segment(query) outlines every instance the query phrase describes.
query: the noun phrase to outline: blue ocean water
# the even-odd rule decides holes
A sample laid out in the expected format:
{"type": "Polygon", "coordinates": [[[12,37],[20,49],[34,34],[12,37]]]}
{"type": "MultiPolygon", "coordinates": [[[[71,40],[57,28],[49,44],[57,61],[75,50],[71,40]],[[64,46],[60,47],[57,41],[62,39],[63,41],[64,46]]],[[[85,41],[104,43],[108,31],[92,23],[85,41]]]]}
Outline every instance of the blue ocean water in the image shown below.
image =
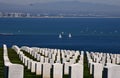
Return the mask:
{"type": "Polygon", "coordinates": [[[29,46],[43,47],[54,48],[66,49],[83,50],[93,51],[106,52],[119,53],[120,51],[120,18],[0,18],[0,33],[5,35],[0,35],[0,45],[2,48],[2,44],[7,44],[9,48],[10,47],[13,45],[24,46],[24,45],[29,46]],[[71,39],[70,37],[69,39],[68,35],[70,32],[72,35],[71,39]],[[62,38],[60,40],[59,35],[60,34],[62,34],[62,38]]]}

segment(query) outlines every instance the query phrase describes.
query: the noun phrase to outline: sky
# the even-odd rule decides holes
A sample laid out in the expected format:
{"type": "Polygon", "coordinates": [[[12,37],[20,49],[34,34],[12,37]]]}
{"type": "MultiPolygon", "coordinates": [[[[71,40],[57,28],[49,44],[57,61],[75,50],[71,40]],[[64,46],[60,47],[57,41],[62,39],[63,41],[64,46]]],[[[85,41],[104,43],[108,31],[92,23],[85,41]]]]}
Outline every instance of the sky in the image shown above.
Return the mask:
{"type": "Polygon", "coordinates": [[[21,5],[25,4],[23,5],[34,3],[39,3],[37,2],[41,3],[48,2],[63,1],[77,1],[84,2],[97,3],[103,4],[112,5],[120,6],[120,0],[0,0],[0,3],[5,3],[10,4],[8,3],[13,4],[23,4],[21,5]]]}

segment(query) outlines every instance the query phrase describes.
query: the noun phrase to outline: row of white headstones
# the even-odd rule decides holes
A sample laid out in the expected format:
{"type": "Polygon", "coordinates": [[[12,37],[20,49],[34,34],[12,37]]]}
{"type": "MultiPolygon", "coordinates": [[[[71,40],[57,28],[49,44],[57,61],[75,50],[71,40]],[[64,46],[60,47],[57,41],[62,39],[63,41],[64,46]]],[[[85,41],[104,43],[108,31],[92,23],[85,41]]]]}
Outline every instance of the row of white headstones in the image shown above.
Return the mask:
{"type": "Polygon", "coordinates": [[[7,47],[4,43],[3,48],[3,52],[4,66],[4,78],[23,78],[24,76],[24,66],[19,64],[14,64],[10,62],[8,55],[7,47]]]}
{"type": "MultiPolygon", "coordinates": [[[[25,46],[24,46],[20,48],[18,46],[14,45],[13,47],[12,45],[12,49],[16,50],[15,51],[19,56],[19,58],[27,68],[29,70],[31,70],[31,73],[36,73],[36,75],[41,75],[42,77],[43,78],[51,78],[51,74],[53,78],[63,78],[64,75],[68,75],[69,77],[70,78],[83,78],[83,67],[84,53],[83,51],[79,52],[80,51],[66,50],[54,49],[44,48],[30,47],[32,48],[25,46]],[[27,52],[28,53],[36,59],[38,60],[34,60],[26,56],[24,53],[24,51],[27,52]],[[25,50],[23,51],[21,50],[25,50]]],[[[21,68],[20,71],[18,68],[14,68],[14,65],[10,72],[13,70],[16,70],[10,74],[13,76],[11,77],[8,76],[7,78],[23,78],[24,72],[23,74],[24,69],[25,68],[21,68]],[[16,74],[15,72],[19,73],[23,73],[22,74],[16,74]],[[17,77],[13,75],[17,75],[17,77]],[[23,76],[20,76],[21,75],[23,76]]]]}
{"type": "Polygon", "coordinates": [[[105,53],[93,52],[88,52],[87,50],[86,55],[87,53],[88,66],[90,70],[90,74],[93,75],[93,78],[120,78],[120,64],[119,66],[120,62],[120,54],[105,53]]]}

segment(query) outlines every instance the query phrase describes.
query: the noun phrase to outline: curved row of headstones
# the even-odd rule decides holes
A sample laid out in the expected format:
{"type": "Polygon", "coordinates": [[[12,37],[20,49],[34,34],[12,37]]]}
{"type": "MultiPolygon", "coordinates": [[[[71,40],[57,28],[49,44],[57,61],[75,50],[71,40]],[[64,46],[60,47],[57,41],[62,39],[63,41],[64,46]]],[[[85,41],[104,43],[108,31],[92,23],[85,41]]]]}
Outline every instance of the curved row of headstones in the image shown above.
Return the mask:
{"type": "Polygon", "coordinates": [[[23,78],[24,76],[24,66],[19,64],[15,64],[11,63],[9,59],[8,54],[7,46],[4,44],[3,47],[3,52],[4,66],[4,78],[23,78]]]}
{"type": "Polygon", "coordinates": [[[35,47],[31,48],[24,46],[20,48],[22,49],[20,50],[23,50],[27,52],[35,58],[38,60],[36,61],[39,61],[43,63],[44,62],[48,62],[48,58],[50,61],[50,63],[54,63],[52,62],[59,63],[63,63],[68,61],[72,64],[76,63],[76,59],[78,59],[78,62],[82,64],[83,64],[83,52],[81,52],[82,54],[81,56],[79,51],[62,50],[58,49],[53,49],[43,48],[39,48],[35,47]],[[44,58],[44,60],[41,59],[40,61],[40,58],[44,58]],[[78,57],[78,56],[80,56],[79,60],[78,57]]]}
{"type": "Polygon", "coordinates": [[[83,63],[84,53],[82,50],[81,53],[78,51],[63,50],[57,49],[42,48],[32,47],[31,48],[26,46],[24,46],[20,48],[18,46],[14,45],[12,48],[16,51],[19,56],[20,60],[24,63],[25,66],[28,66],[26,67],[32,71],[30,72],[35,72],[37,76],[38,75],[42,75],[42,78],[51,78],[52,75],[52,78],[63,78],[63,75],[69,75],[69,78],[83,78],[83,63]],[[26,56],[25,55],[23,51],[21,50],[23,50],[28,53],[32,56],[37,59],[37,61],[33,61],[33,60],[26,56]]]}
{"type": "Polygon", "coordinates": [[[119,75],[120,71],[120,64],[119,66],[120,62],[120,54],[105,53],[93,52],[88,52],[87,50],[86,55],[87,53],[88,66],[90,70],[90,74],[94,75],[93,76],[93,78],[120,78],[120,73],[119,75]]]}

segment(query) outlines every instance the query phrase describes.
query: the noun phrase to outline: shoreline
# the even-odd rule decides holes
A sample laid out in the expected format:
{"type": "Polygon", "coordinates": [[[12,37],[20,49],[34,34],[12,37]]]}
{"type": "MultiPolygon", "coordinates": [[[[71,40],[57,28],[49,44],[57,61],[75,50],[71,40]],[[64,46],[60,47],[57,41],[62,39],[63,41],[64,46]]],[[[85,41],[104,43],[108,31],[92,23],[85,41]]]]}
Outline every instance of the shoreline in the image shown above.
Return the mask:
{"type": "Polygon", "coordinates": [[[55,18],[59,19],[66,18],[120,18],[120,17],[1,17],[0,18],[28,18],[26,19],[31,18],[29,19],[33,18],[37,19],[40,18],[44,19],[45,18],[49,19],[50,18],[50,19],[55,18]]]}

